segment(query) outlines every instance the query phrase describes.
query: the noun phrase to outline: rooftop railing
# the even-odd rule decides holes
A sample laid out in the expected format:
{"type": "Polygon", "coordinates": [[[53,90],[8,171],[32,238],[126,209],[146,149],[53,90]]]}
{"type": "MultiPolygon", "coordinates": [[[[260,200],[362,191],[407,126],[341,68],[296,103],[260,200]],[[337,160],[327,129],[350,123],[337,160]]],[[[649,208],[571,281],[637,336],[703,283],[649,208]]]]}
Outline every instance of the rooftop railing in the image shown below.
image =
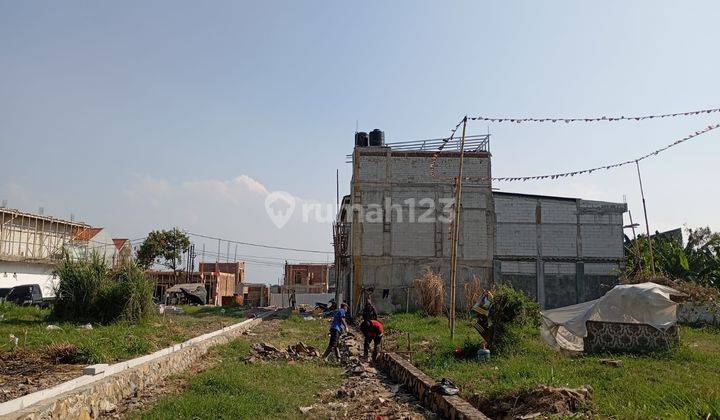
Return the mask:
{"type": "MultiPolygon", "coordinates": [[[[433,139],[410,141],[385,143],[385,147],[389,147],[393,151],[429,151],[436,152],[443,143],[445,139],[439,138],[433,139]]],[[[490,134],[478,135],[466,136],[464,150],[467,152],[489,152],[490,142],[490,134]]],[[[440,152],[456,152],[460,151],[461,145],[461,138],[455,138],[448,142],[440,152]]],[[[352,154],[346,155],[347,163],[352,163],[352,154]]]]}

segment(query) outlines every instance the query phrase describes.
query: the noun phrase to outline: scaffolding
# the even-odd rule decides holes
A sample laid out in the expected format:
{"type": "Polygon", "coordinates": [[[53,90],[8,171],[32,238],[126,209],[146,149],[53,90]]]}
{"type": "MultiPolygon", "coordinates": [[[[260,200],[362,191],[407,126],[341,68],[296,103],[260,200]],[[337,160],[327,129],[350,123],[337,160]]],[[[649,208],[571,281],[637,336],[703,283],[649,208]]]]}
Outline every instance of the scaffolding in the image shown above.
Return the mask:
{"type": "Polygon", "coordinates": [[[28,213],[13,209],[0,208],[0,260],[7,261],[51,263],[61,259],[63,249],[82,247],[87,250],[87,242],[81,243],[74,239],[78,231],[90,228],[88,224],[28,213]]]}

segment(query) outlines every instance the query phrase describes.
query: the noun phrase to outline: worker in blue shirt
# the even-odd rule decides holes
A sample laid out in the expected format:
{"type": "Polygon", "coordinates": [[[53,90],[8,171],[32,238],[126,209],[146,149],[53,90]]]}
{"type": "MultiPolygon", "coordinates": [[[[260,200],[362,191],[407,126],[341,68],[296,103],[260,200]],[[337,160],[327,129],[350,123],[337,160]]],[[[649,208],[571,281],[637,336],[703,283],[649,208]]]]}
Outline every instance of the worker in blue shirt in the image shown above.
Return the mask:
{"type": "Polygon", "coordinates": [[[330,327],[330,340],[328,346],[323,355],[323,359],[327,358],[332,350],[339,361],[340,357],[338,347],[339,339],[343,329],[347,330],[348,329],[346,321],[347,303],[342,303],[339,309],[334,313],[330,327]]]}

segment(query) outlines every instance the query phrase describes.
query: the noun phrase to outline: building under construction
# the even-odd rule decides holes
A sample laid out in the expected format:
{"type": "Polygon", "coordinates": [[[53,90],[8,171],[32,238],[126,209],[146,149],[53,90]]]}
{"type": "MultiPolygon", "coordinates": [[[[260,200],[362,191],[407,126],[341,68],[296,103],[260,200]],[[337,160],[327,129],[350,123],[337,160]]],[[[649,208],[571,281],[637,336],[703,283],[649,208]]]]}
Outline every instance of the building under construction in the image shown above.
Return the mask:
{"type": "MultiPolygon", "coordinates": [[[[570,198],[496,192],[491,189],[490,135],[466,136],[464,158],[464,175],[469,181],[463,181],[457,253],[458,302],[462,302],[463,284],[476,277],[488,285],[494,282],[507,282],[522,290],[548,309],[597,298],[614,285],[623,266],[623,215],[627,205],[570,198]]],[[[460,159],[459,144],[450,142],[438,153],[441,139],[385,144],[382,133],[376,130],[369,134],[357,133],[354,151],[350,157],[353,167],[350,195],[344,197],[334,227],[334,237],[337,279],[344,299],[352,305],[358,302],[363,291],[370,293],[378,309],[385,312],[403,309],[413,304],[411,283],[428,266],[449,282],[454,209],[453,200],[460,159]]]]}
{"type": "Polygon", "coordinates": [[[94,227],[84,223],[71,220],[65,220],[41,214],[36,214],[0,207],[0,288],[10,288],[23,285],[38,284],[42,290],[43,297],[49,298],[54,297],[54,289],[56,285],[56,279],[53,273],[56,265],[64,255],[74,258],[84,258],[92,254],[99,256],[110,266],[117,266],[131,258],[132,248],[130,241],[126,239],[113,239],[107,229],[94,227]]]}

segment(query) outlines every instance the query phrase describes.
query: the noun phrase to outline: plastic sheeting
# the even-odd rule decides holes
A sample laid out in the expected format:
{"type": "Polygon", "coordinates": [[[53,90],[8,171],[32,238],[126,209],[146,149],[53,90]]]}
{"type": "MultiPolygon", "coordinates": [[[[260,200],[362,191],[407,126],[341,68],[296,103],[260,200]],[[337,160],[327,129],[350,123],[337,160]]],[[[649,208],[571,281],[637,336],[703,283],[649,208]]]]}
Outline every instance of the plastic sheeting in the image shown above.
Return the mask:
{"type": "Polygon", "coordinates": [[[647,324],[663,331],[677,323],[676,309],[677,305],[669,296],[685,296],[680,291],[662,285],[649,282],[637,284],[616,286],[599,299],[574,305],[541,312],[542,318],[541,335],[546,342],[553,347],[573,351],[583,351],[583,338],[587,336],[586,321],[592,321],[622,323],[647,324]]]}

